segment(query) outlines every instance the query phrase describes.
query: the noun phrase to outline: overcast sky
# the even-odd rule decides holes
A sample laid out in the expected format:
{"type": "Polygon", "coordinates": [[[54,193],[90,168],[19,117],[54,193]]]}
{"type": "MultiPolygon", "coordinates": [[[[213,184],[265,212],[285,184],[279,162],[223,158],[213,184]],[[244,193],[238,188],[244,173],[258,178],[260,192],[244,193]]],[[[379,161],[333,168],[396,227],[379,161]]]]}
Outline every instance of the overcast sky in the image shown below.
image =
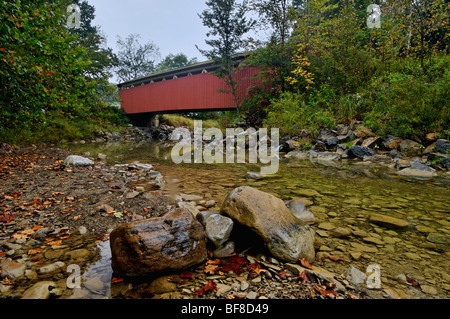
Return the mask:
{"type": "Polygon", "coordinates": [[[96,17],[94,21],[94,25],[100,26],[103,32],[107,36],[108,46],[116,50],[117,34],[123,38],[130,34],[135,33],[140,34],[142,43],[152,41],[160,48],[161,56],[163,58],[169,54],[184,53],[190,58],[196,57],[199,61],[205,60],[195,47],[196,43],[201,48],[206,48],[204,41],[207,31],[197,14],[206,9],[205,0],[88,0],[89,4],[94,6],[96,10],[96,17]]]}

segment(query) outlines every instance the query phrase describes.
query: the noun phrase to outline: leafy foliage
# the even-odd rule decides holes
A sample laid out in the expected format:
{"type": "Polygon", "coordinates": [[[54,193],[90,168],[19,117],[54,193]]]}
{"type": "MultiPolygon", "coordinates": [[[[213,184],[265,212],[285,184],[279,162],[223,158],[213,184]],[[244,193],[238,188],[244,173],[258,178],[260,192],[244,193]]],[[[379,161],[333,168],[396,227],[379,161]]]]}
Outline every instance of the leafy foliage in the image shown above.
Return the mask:
{"type": "MultiPolygon", "coordinates": [[[[94,112],[101,110],[104,105],[98,92],[99,82],[92,72],[91,77],[87,73],[93,63],[88,53],[95,52],[79,45],[83,39],[69,30],[66,25],[67,20],[66,13],[67,1],[33,1],[25,0],[21,1],[0,3],[0,84],[2,91],[0,98],[0,139],[13,143],[35,142],[42,138],[59,136],[60,129],[66,129],[70,139],[79,137],[81,133],[88,134],[93,123],[92,119],[99,115],[94,112]],[[72,136],[70,129],[74,130],[72,136]]],[[[101,90],[106,91],[109,85],[103,84],[101,90]]]]}
{"type": "Polygon", "coordinates": [[[155,65],[160,56],[159,49],[154,43],[150,42],[143,44],[139,43],[140,35],[136,34],[131,34],[124,39],[118,37],[117,43],[119,47],[117,69],[116,73],[119,79],[124,82],[148,75],[156,71],[155,65]]]}
{"type": "Polygon", "coordinates": [[[196,58],[189,59],[185,54],[181,53],[175,55],[174,54],[170,54],[163,59],[156,67],[157,71],[164,71],[183,67],[195,64],[198,62],[196,58]]]}
{"type": "MultiPolygon", "coordinates": [[[[270,104],[265,106],[266,112],[258,115],[267,116],[265,123],[278,128],[288,134],[299,134],[304,128],[313,136],[321,126],[329,126],[336,122],[349,123],[356,120],[362,121],[381,135],[391,134],[412,138],[423,138],[428,132],[442,132],[450,127],[448,102],[448,67],[450,6],[446,0],[430,1],[409,1],[389,0],[381,2],[381,28],[370,29],[366,23],[369,14],[366,10],[373,1],[360,1],[313,0],[309,1],[292,1],[297,19],[293,30],[285,44],[274,36],[265,44],[255,50],[248,62],[261,68],[261,77],[283,94],[272,96],[270,104]]],[[[258,108],[258,104],[265,94],[261,93],[259,98],[251,95],[248,101],[244,102],[249,110],[258,108]]],[[[287,15],[285,23],[289,22],[287,15]]]]}

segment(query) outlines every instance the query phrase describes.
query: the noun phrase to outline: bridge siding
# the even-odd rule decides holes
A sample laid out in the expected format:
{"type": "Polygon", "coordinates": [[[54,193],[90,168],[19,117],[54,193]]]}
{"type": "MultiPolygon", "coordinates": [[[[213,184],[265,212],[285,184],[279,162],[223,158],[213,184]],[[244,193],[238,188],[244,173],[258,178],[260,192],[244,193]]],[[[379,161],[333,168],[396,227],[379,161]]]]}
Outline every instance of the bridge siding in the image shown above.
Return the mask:
{"type": "MultiPolygon", "coordinates": [[[[217,92],[217,90],[229,90],[224,81],[210,73],[200,74],[143,85],[128,89],[118,90],[122,101],[121,105],[127,114],[133,114],[153,112],[165,113],[164,112],[216,109],[229,109],[235,106],[232,94],[222,93],[217,92]]],[[[246,95],[247,89],[259,80],[250,78],[258,72],[257,68],[249,67],[245,67],[236,73],[237,80],[240,84],[238,88],[238,98],[241,102],[246,95]]]]}

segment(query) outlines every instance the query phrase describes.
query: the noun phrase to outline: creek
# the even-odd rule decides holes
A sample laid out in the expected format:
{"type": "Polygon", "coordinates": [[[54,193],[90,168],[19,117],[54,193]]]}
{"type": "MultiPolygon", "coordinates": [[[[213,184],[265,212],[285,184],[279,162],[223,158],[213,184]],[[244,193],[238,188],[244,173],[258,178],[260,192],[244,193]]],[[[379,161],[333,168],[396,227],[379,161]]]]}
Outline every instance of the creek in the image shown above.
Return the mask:
{"type": "MultiPolygon", "coordinates": [[[[88,151],[95,159],[99,153],[107,154],[107,163],[113,165],[136,161],[152,164],[168,182],[162,191],[200,195],[206,200],[215,200],[219,205],[233,188],[246,185],[271,193],[284,200],[303,198],[317,219],[313,225],[319,245],[317,252],[318,257],[331,256],[343,258],[347,262],[321,261],[333,269],[336,274],[343,273],[352,265],[363,271],[372,263],[380,266],[383,287],[397,287],[405,275],[421,283],[423,292],[403,282],[404,297],[420,298],[425,297],[450,298],[450,195],[448,178],[437,178],[429,180],[406,179],[398,176],[395,170],[368,162],[349,160],[316,162],[281,159],[279,173],[259,180],[246,180],[246,172],[259,172],[259,166],[252,164],[172,164],[169,147],[151,142],[118,142],[105,144],[71,144],[67,146],[72,152],[80,155],[88,151]],[[369,222],[370,215],[374,213],[391,216],[408,222],[408,226],[394,229],[369,222]],[[341,234],[343,228],[350,231],[351,236],[341,234]]],[[[112,274],[109,264],[109,247],[102,242],[100,246],[101,258],[84,273],[89,279],[101,271],[105,277],[101,293],[97,292],[97,296],[111,298],[110,281],[112,274]]]]}

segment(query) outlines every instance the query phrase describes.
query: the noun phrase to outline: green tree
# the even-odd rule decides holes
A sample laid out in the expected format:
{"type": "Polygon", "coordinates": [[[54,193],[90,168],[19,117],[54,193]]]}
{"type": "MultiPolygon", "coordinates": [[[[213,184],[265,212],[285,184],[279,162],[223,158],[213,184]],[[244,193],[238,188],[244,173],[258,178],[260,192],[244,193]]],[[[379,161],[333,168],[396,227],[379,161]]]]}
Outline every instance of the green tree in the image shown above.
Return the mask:
{"type": "Polygon", "coordinates": [[[148,75],[156,71],[155,65],[160,56],[159,49],[154,43],[150,42],[143,44],[140,43],[140,35],[136,34],[131,34],[124,39],[118,37],[117,43],[119,47],[117,67],[116,74],[120,80],[124,82],[148,75]]]}
{"type": "Polygon", "coordinates": [[[198,62],[196,58],[189,59],[185,54],[181,53],[175,55],[174,54],[170,54],[163,59],[156,67],[157,71],[163,71],[188,66],[194,64],[198,62]]]}
{"type": "Polygon", "coordinates": [[[2,91],[0,98],[0,136],[16,141],[19,136],[11,136],[16,132],[34,132],[45,124],[46,114],[50,112],[58,112],[72,118],[86,113],[83,107],[83,98],[93,92],[93,86],[85,81],[83,70],[91,63],[84,59],[84,49],[73,45],[75,37],[69,33],[66,24],[66,6],[58,2],[42,1],[23,1],[14,2],[0,2],[0,84],[2,91]]]}
{"type": "Polygon", "coordinates": [[[102,33],[100,27],[91,25],[95,17],[95,7],[91,5],[85,0],[74,0],[70,2],[77,5],[80,7],[80,23],[80,28],[73,28],[69,31],[79,37],[73,43],[86,49],[85,55],[87,59],[91,61],[90,65],[84,70],[87,77],[94,80],[107,79],[112,76],[112,68],[117,65],[117,57],[113,52],[112,48],[106,47],[106,38],[102,33]]]}
{"type": "Polygon", "coordinates": [[[206,3],[209,8],[198,15],[202,19],[203,25],[209,28],[207,35],[208,39],[204,41],[211,48],[208,50],[204,50],[196,46],[199,51],[208,59],[217,61],[221,67],[215,74],[224,80],[229,86],[235,102],[238,113],[240,113],[240,106],[237,98],[236,87],[237,85],[234,78],[234,73],[237,66],[234,56],[240,53],[246,43],[245,35],[254,27],[255,21],[251,19],[247,19],[246,14],[248,10],[248,4],[245,0],[239,4],[236,0],[208,0],[206,3]]]}

